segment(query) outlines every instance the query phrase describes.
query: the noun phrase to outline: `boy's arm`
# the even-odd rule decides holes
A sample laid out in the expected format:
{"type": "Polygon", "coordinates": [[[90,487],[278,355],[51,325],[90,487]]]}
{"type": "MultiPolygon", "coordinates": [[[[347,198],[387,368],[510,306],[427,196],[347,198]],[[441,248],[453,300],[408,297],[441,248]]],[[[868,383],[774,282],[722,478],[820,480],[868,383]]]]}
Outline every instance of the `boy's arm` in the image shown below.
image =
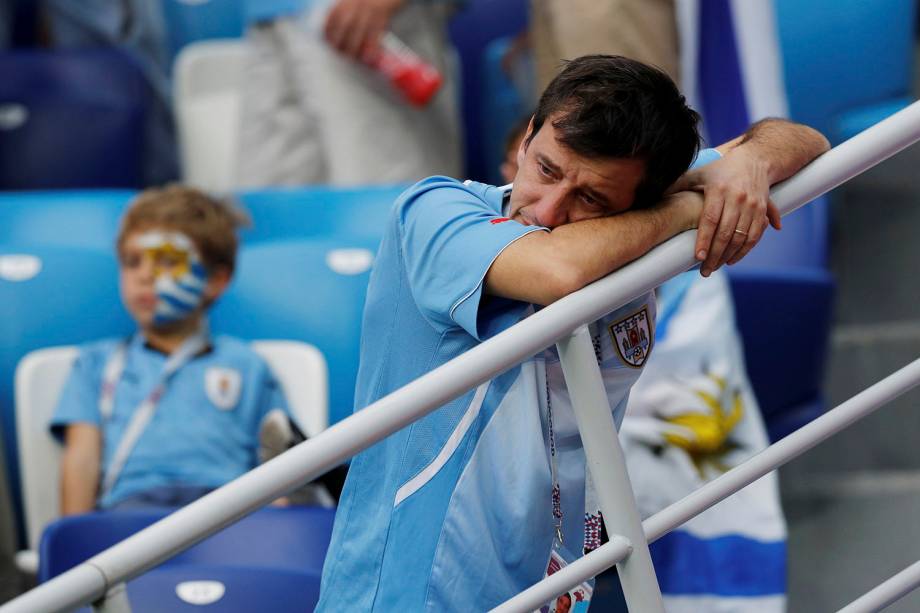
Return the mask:
{"type": "Polygon", "coordinates": [[[669,195],[659,204],[648,209],[631,210],[608,217],[585,220],[559,226],[548,232],[532,232],[511,243],[496,258],[485,276],[485,291],[492,295],[541,305],[549,304],[638,258],[660,243],[683,231],[695,228],[702,209],[703,198],[698,192],[684,191],[669,195]]]}
{"type": "Polygon", "coordinates": [[[102,441],[101,432],[97,426],[89,423],[74,423],[67,426],[65,432],[65,447],[61,462],[60,501],[60,509],[62,516],[89,512],[95,508],[99,484],[102,441]]]}
{"type": "Polygon", "coordinates": [[[761,238],[768,224],[777,229],[781,227],[779,211],[769,199],[770,186],[792,176],[819,155],[830,149],[826,137],[810,127],[781,119],[765,119],[754,124],[742,135],[718,147],[724,158],[688,172],[673,186],[673,190],[695,190],[704,193],[705,202],[695,249],[697,259],[702,261],[701,272],[705,277],[724,264],[733,264],[743,258],[761,238]]]}

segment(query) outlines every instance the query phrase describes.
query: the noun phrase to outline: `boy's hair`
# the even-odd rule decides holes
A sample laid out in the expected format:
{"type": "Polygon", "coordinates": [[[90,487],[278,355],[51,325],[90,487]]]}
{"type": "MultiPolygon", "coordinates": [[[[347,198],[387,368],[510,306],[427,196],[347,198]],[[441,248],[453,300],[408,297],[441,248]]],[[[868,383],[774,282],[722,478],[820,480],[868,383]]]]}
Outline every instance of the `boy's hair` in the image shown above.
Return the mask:
{"type": "Polygon", "coordinates": [[[625,57],[605,55],[588,55],[569,61],[541,95],[533,120],[533,131],[527,141],[527,146],[550,116],[559,142],[576,153],[587,157],[626,158],[642,159],[646,162],[645,174],[636,191],[634,208],[648,206],[658,201],[669,186],[689,167],[699,148],[698,114],[690,108],[672,80],[661,70],[625,57]]]}
{"type": "Polygon", "coordinates": [[[163,228],[182,232],[192,240],[202,259],[202,263],[209,272],[225,266],[232,274],[235,265],[238,242],[236,231],[238,227],[248,225],[249,219],[244,212],[231,204],[212,197],[197,189],[177,184],[172,184],[161,188],[150,188],[140,193],[129,206],[122,219],[117,241],[117,254],[121,255],[126,238],[133,233],[154,228],[163,228]]]}

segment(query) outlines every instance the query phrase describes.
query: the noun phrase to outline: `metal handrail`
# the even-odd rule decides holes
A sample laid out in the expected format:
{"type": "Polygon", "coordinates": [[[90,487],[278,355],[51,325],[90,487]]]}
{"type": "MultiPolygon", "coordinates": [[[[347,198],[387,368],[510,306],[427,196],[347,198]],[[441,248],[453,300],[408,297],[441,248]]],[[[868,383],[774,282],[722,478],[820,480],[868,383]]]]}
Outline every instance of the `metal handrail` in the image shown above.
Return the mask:
{"type": "MultiPolygon", "coordinates": [[[[109,589],[140,574],[303,483],[328,470],[376,442],[546,348],[584,324],[592,322],[694,265],[695,230],[676,236],[633,263],[543,309],[509,329],[381,399],[316,436],[57,577],[0,607],[0,612],[63,611],[98,599],[109,589]]],[[[772,199],[782,214],[787,214],[920,139],[920,103],[915,103],[828,152],[770,192],[772,199]]]]}

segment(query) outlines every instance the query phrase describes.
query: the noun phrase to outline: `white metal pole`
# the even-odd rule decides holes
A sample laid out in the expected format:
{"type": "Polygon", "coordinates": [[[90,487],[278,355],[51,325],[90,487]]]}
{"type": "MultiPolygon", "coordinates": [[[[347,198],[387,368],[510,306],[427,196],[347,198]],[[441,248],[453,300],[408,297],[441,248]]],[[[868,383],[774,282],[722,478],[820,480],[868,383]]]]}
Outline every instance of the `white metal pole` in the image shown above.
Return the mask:
{"type": "Polygon", "coordinates": [[[842,609],[837,613],[873,613],[887,607],[920,586],[920,560],[887,580],[842,609]]]}
{"type": "MultiPolygon", "coordinates": [[[[444,365],[383,398],[304,443],[98,555],[94,559],[113,585],[138,575],[284,493],[322,473],[388,435],[554,343],[580,325],[591,322],[694,265],[693,249],[696,232],[691,230],[671,239],[635,262],[566,297],[444,365]]],[[[773,202],[785,214],[920,139],[920,101],[910,106],[828,152],[772,192],[773,202]]],[[[78,567],[0,607],[0,611],[65,610],[90,601],[77,596],[70,587],[78,567]],[[35,609],[30,604],[57,592],[58,609],[35,609]]]]}
{"type": "Polygon", "coordinates": [[[491,613],[531,613],[558,596],[583,582],[586,578],[594,576],[613,566],[631,554],[632,548],[628,540],[618,535],[612,535],[609,541],[587,556],[579,559],[493,609],[491,613]]]}
{"type": "Polygon", "coordinates": [[[644,613],[664,612],[663,602],[628,473],[624,454],[620,445],[604,384],[588,327],[582,324],[572,335],[557,342],[563,372],[586,456],[586,465],[592,477],[608,533],[623,536],[632,544],[632,553],[616,566],[629,610],[644,613]]]}
{"type": "MultiPolygon", "coordinates": [[[[652,542],[703,511],[801,454],[907,391],[920,384],[920,358],[892,374],[743,463],[643,522],[645,536],[648,542],[652,542]]],[[[607,568],[616,562],[604,549],[606,545],[565,567],[565,583],[554,582],[555,593],[561,593],[596,575],[603,560],[609,562],[607,568]]],[[[545,596],[548,591],[541,586],[549,579],[544,579],[523,593],[545,596]]]]}

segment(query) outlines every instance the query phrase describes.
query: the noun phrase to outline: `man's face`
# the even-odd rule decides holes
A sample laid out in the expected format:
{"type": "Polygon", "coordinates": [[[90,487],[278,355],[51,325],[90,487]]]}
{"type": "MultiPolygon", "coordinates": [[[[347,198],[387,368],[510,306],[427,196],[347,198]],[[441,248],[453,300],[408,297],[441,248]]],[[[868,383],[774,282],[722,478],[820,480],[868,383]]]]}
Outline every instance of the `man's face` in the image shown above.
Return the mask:
{"type": "Polygon", "coordinates": [[[549,117],[528,146],[525,138],[518,150],[518,169],[511,196],[509,217],[525,225],[537,225],[552,228],[577,221],[613,215],[627,210],[633,205],[636,189],[645,174],[644,160],[624,158],[590,158],[577,154],[558,142],[552,120],[556,117],[549,117]]]}

